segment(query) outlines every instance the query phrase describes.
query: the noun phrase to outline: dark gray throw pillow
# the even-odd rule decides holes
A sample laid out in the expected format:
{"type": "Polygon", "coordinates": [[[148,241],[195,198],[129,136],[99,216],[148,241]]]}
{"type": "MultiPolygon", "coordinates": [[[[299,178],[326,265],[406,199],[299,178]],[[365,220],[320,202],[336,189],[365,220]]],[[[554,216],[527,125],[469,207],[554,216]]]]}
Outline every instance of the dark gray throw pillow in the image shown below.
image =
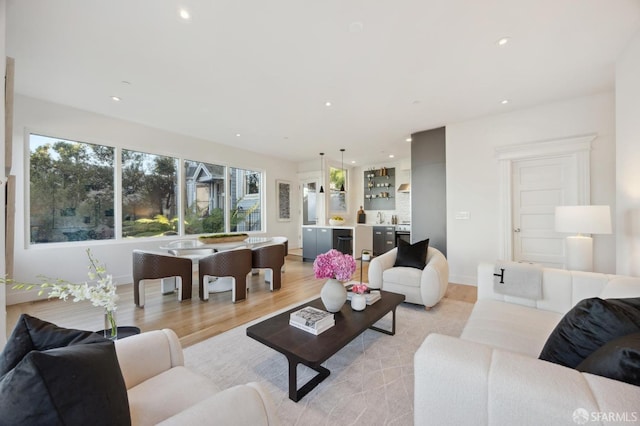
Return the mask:
{"type": "Polygon", "coordinates": [[[14,367],[4,373],[0,378],[0,425],[73,425],[77,424],[106,425],[127,425],[131,424],[126,388],[117,358],[114,343],[92,332],[64,329],[33,317],[22,316],[7,343],[8,356],[6,360],[4,350],[1,356],[5,366],[16,363],[14,367]],[[25,352],[24,356],[16,362],[18,353],[25,352]],[[58,342],[61,347],[56,347],[54,342],[58,342]]]}
{"type": "Polygon", "coordinates": [[[41,351],[70,345],[91,343],[105,341],[103,337],[96,333],[89,331],[63,328],[49,322],[44,321],[26,314],[22,314],[18,320],[3,350],[0,360],[0,377],[14,368],[27,354],[33,350],[41,351]]]}
{"type": "Polygon", "coordinates": [[[575,369],[579,364],[599,348],[609,342],[617,338],[640,331],[640,298],[610,299],[591,298],[580,301],[564,316],[555,328],[545,343],[539,358],[575,369]]]}
{"type": "Polygon", "coordinates": [[[625,382],[633,385],[640,386],[640,333],[634,333],[613,340],[605,344],[590,355],[575,368],[580,371],[593,374],[625,382]]]}
{"type": "Polygon", "coordinates": [[[429,239],[411,244],[399,238],[398,242],[397,253],[394,267],[402,266],[423,269],[426,265],[427,252],[429,243],[429,239]]]}

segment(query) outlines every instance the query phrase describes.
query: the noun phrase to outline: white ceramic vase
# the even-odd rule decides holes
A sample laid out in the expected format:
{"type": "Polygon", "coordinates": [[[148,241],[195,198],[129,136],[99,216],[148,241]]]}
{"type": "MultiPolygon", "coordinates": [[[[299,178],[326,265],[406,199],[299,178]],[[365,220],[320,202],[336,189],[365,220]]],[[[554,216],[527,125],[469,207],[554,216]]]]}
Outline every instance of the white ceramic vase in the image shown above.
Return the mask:
{"type": "Polygon", "coordinates": [[[366,299],[365,295],[361,294],[354,294],[352,295],[351,304],[351,308],[356,311],[361,311],[365,309],[366,307],[366,299]]]}
{"type": "Polygon", "coordinates": [[[347,299],[347,291],[343,284],[338,279],[329,279],[322,288],[320,296],[323,303],[327,311],[334,313],[339,312],[347,299]]]}

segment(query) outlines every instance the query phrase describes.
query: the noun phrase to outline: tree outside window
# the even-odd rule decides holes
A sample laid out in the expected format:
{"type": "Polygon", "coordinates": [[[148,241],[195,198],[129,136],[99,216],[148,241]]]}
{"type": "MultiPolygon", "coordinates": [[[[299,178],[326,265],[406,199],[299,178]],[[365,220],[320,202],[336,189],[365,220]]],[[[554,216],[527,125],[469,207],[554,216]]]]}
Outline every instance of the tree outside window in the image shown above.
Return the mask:
{"type": "Polygon", "coordinates": [[[30,134],[30,199],[29,220],[31,244],[114,239],[116,202],[121,203],[122,238],[148,237],[180,234],[180,222],[184,227],[184,234],[262,231],[262,208],[263,172],[235,168],[189,160],[184,160],[185,188],[178,188],[177,180],[179,160],[175,158],[123,149],[121,154],[121,199],[116,201],[114,194],[116,148],[112,147],[30,134]],[[177,212],[177,201],[182,194],[185,201],[184,212],[177,212]],[[226,210],[227,201],[231,209],[226,210]]]}
{"type": "Polygon", "coordinates": [[[103,240],[114,238],[114,188],[113,184],[114,168],[114,148],[32,134],[29,139],[30,153],[30,215],[29,220],[31,244],[73,241],[103,240]]]}
{"type": "Polygon", "coordinates": [[[179,232],[178,225],[177,199],[178,195],[177,175],[178,160],[175,158],[122,149],[122,231],[123,237],[145,237],[163,235],[175,235],[179,232]]]}
{"type": "Polygon", "coordinates": [[[329,184],[330,192],[330,199],[329,206],[330,212],[347,212],[346,195],[347,194],[340,192],[340,188],[344,185],[346,188],[346,171],[334,167],[330,167],[330,172],[329,176],[330,180],[329,184]]]}

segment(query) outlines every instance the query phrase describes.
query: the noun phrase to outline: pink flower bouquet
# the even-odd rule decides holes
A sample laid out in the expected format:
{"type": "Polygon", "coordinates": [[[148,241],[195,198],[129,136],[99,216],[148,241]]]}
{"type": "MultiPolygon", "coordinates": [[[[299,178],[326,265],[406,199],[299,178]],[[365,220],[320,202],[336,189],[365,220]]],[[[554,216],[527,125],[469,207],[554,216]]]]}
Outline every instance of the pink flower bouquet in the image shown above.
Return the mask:
{"type": "Polygon", "coordinates": [[[354,258],[350,255],[344,254],[337,250],[333,249],[325,253],[318,255],[315,260],[313,265],[316,278],[332,278],[342,281],[346,281],[350,279],[356,268],[356,263],[354,258]]]}
{"type": "Polygon", "coordinates": [[[368,286],[365,284],[354,284],[351,289],[352,292],[358,294],[363,294],[368,290],[368,286]]]}

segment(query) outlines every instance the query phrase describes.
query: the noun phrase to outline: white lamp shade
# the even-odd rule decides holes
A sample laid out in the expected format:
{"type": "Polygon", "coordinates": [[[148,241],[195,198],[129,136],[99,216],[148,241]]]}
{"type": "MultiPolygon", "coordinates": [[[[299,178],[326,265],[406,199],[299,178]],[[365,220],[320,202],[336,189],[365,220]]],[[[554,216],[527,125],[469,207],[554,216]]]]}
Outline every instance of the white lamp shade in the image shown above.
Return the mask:
{"type": "Polygon", "coordinates": [[[612,233],[611,224],[610,206],[601,205],[582,205],[580,206],[558,206],[555,210],[555,230],[559,232],[583,234],[608,234],[612,233]]]}

